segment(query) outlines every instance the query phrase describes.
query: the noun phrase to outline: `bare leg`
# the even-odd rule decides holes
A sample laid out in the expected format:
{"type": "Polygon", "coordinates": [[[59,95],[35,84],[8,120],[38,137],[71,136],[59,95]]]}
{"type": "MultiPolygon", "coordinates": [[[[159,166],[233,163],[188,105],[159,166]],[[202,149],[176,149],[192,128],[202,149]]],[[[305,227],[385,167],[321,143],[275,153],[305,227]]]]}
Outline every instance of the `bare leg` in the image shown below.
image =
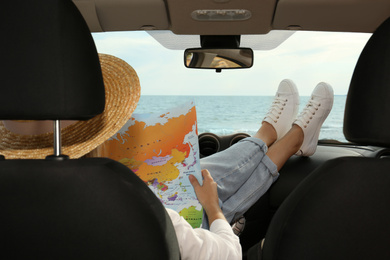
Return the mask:
{"type": "Polygon", "coordinates": [[[267,153],[268,157],[272,160],[277,167],[278,171],[280,170],[287,160],[299,150],[302,144],[304,139],[304,135],[302,130],[299,126],[294,124],[288,133],[281,139],[270,147],[267,153]]]}
{"type": "Polygon", "coordinates": [[[273,126],[267,122],[263,122],[260,128],[257,132],[253,137],[260,139],[269,147],[275,142],[277,138],[277,134],[273,126]]]}

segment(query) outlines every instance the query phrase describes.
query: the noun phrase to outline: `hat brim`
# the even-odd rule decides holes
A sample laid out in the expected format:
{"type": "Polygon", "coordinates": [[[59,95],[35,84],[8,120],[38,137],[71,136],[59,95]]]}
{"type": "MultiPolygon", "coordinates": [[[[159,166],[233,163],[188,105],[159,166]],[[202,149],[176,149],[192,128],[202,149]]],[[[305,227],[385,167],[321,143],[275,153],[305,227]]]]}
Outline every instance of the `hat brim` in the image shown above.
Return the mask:
{"type": "MultiPolygon", "coordinates": [[[[62,144],[62,153],[72,158],[78,158],[88,153],[116,133],[130,118],[136,107],[140,97],[140,86],[139,79],[134,69],[124,61],[116,57],[105,54],[99,54],[105,88],[105,108],[103,113],[87,121],[79,121],[66,127],[61,130],[62,144]]],[[[53,154],[53,133],[48,133],[37,135],[27,135],[15,134],[7,129],[2,121],[0,121],[0,134],[1,138],[0,147],[0,154],[4,155],[6,159],[37,159],[44,158],[49,155],[53,154]]]]}

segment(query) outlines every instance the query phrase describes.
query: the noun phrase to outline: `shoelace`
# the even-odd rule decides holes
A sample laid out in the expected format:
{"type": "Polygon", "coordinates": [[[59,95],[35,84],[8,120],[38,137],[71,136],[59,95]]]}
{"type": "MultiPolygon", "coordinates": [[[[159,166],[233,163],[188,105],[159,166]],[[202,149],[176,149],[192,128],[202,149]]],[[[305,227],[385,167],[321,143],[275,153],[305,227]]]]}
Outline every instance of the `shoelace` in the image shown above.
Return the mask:
{"type": "Polygon", "coordinates": [[[279,118],[279,117],[284,109],[285,104],[286,106],[287,99],[280,97],[275,97],[275,98],[265,118],[269,117],[270,118],[276,123],[279,118]]]}
{"type": "Polygon", "coordinates": [[[310,122],[310,121],[313,117],[321,105],[321,103],[312,99],[310,99],[300,115],[298,116],[297,121],[300,121],[304,128],[305,126],[305,129],[310,122]]]}

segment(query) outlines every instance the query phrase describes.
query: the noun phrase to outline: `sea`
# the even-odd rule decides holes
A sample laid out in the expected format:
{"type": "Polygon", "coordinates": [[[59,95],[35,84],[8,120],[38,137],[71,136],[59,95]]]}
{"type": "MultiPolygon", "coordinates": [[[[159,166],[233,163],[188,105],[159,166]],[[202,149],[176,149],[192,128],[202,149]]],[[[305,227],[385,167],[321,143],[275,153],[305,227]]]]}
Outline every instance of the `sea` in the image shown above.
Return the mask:
{"type": "MultiPolygon", "coordinates": [[[[198,128],[199,134],[206,132],[210,132],[219,135],[229,135],[235,133],[245,133],[252,135],[258,130],[264,117],[272,103],[274,96],[170,96],[142,95],[134,113],[142,114],[147,113],[164,113],[175,107],[184,103],[190,100],[195,102],[197,112],[198,128]]],[[[343,123],[344,111],[346,99],[346,95],[335,95],[334,102],[332,110],[321,129],[319,139],[330,140],[334,140],[342,142],[347,142],[343,134],[343,123]]],[[[303,95],[300,99],[300,112],[310,97],[303,95]]]]}

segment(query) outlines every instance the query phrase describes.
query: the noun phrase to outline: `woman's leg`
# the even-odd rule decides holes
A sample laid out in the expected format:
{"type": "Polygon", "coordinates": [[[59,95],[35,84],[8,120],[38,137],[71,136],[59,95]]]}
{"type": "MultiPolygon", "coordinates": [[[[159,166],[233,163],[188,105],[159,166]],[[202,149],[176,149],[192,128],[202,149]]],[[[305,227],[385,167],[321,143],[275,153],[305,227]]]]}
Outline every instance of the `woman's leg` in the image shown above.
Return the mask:
{"type": "Polygon", "coordinates": [[[304,138],[304,134],[301,128],[294,124],[288,133],[282,138],[277,142],[270,147],[267,153],[267,155],[276,166],[278,171],[280,170],[288,159],[297,152],[302,145],[304,138]]]}
{"type": "MultiPolygon", "coordinates": [[[[242,140],[226,150],[220,152],[202,159],[201,164],[202,169],[208,169],[218,185],[218,193],[221,207],[225,216],[230,223],[244,213],[252,204],[258,200],[278,177],[277,167],[266,155],[269,146],[282,137],[289,129],[296,115],[299,104],[299,98],[297,89],[294,83],[290,80],[283,80],[279,86],[273,102],[258,131],[253,137],[247,138],[242,140]]],[[[203,227],[208,228],[207,217],[203,222],[203,227]]]]}
{"type": "MultiPolygon", "coordinates": [[[[267,147],[261,139],[252,137],[239,142],[240,146],[236,147],[236,150],[228,151],[231,155],[235,154],[237,158],[248,158],[240,163],[230,174],[217,174],[218,179],[214,179],[218,184],[219,191],[223,196],[219,198],[222,202],[222,209],[228,221],[233,221],[242,215],[267,191],[272,184],[277,178],[279,174],[278,172],[289,158],[297,152],[303,143],[303,130],[298,126],[294,124],[290,131],[282,138],[271,146],[267,152],[267,147]]],[[[215,164],[208,164],[207,166],[202,164],[202,167],[207,167],[211,173],[213,169],[217,173],[220,171],[215,168],[215,164]]],[[[273,131],[265,131],[267,137],[275,130],[269,129],[273,131]]],[[[264,123],[262,128],[267,127],[264,123]]]]}
{"type": "MultiPolygon", "coordinates": [[[[278,170],[280,170],[289,157],[298,151],[302,154],[301,150],[311,150],[316,147],[318,138],[317,131],[325,120],[332,106],[333,96],[333,92],[330,86],[322,84],[320,89],[316,87],[311,98],[306,107],[289,131],[283,138],[277,137],[279,139],[275,144],[275,130],[278,134],[277,128],[281,124],[272,124],[265,120],[262,126],[254,136],[242,140],[228,149],[201,160],[201,165],[203,169],[208,169],[218,185],[218,193],[221,207],[226,218],[229,222],[234,221],[244,213],[264,194],[279,175],[278,170]],[[305,127],[300,124],[304,119],[306,123],[305,127]],[[267,145],[271,145],[269,152],[267,145]]],[[[203,223],[203,228],[208,228],[207,217],[203,223]]],[[[276,97],[280,98],[280,94],[278,90],[276,97]]],[[[270,113],[275,111],[270,110],[270,113]]]]}
{"type": "MultiPolygon", "coordinates": [[[[277,179],[278,175],[277,167],[266,155],[268,149],[265,143],[260,139],[253,137],[248,137],[235,144],[228,149],[202,159],[201,164],[202,169],[208,169],[214,180],[218,185],[218,193],[220,205],[227,220],[231,222],[241,215],[266,192],[272,183],[277,179]]],[[[202,227],[208,228],[207,218],[204,219],[202,227]]]]}

